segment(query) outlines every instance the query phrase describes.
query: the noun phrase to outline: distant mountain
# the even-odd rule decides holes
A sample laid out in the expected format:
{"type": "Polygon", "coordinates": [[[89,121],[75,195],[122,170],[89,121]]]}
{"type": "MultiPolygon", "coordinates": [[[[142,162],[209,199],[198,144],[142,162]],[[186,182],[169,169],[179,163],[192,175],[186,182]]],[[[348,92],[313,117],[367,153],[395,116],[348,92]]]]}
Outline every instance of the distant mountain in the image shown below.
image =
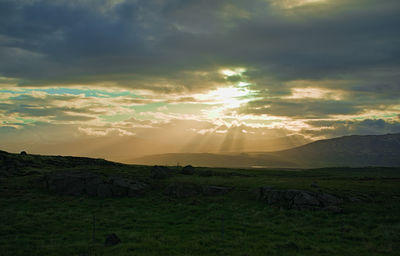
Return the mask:
{"type": "Polygon", "coordinates": [[[222,167],[270,167],[293,168],[310,168],[319,167],[342,166],[356,167],[369,166],[400,166],[400,133],[398,134],[376,135],[355,135],[317,141],[298,147],[286,150],[273,152],[257,153],[227,154],[198,154],[194,153],[188,154],[174,153],[168,154],[152,155],[136,159],[132,162],[139,164],[155,164],[174,165],[178,164],[183,165],[189,164],[199,166],[222,167]]]}

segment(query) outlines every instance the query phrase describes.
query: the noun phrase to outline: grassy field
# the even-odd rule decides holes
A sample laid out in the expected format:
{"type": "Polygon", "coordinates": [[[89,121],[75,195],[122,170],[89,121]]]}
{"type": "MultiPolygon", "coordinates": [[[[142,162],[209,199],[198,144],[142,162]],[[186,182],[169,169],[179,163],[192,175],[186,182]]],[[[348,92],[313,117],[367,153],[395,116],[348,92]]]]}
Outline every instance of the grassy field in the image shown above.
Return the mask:
{"type": "MultiPolygon", "coordinates": [[[[400,169],[378,168],[338,168],[303,170],[252,170],[212,169],[218,173],[234,172],[246,174],[250,177],[232,176],[218,176],[206,177],[178,174],[164,180],[151,180],[149,166],[82,166],[71,168],[108,174],[117,173],[150,183],[153,189],[144,196],[133,198],[114,198],[102,199],[83,196],[78,197],[53,195],[38,186],[35,180],[45,172],[62,170],[55,169],[32,167],[25,171],[38,171],[39,173],[27,176],[1,177],[0,185],[0,255],[130,255],[322,255],[400,255],[400,169]],[[322,191],[346,198],[355,197],[363,199],[355,203],[345,199],[344,213],[338,214],[320,210],[288,210],[271,207],[257,200],[248,190],[261,186],[273,186],[277,188],[291,188],[313,190],[312,183],[317,184],[322,191]],[[163,189],[168,183],[183,182],[229,186],[236,187],[233,191],[223,196],[176,199],[163,195],[163,189]],[[122,242],[114,247],[104,247],[106,234],[116,233],[122,242]]],[[[202,171],[211,169],[198,168],[202,171]]]]}

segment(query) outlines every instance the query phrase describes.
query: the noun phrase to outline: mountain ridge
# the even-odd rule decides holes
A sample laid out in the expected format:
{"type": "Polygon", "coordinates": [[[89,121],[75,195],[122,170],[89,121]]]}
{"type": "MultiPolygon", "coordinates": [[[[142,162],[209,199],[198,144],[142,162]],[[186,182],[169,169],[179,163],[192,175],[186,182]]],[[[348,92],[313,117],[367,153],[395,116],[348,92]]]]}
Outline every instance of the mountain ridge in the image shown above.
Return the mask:
{"type": "Polygon", "coordinates": [[[395,167],[400,166],[400,133],[394,133],[382,135],[351,135],[315,141],[295,148],[272,152],[225,154],[197,153],[173,153],[152,155],[134,159],[134,163],[139,164],[166,164],[164,165],[188,164],[212,167],[272,167],[295,168],[312,168],[342,166],[354,167],[375,166],[382,166],[395,167]]]}

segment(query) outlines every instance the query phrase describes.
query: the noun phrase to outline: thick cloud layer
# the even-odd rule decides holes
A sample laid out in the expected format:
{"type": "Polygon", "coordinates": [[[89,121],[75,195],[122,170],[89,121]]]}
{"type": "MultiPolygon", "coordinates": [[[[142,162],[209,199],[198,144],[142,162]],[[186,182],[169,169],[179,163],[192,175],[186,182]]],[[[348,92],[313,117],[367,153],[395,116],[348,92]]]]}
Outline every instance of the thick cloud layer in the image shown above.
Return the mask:
{"type": "Polygon", "coordinates": [[[172,79],[184,71],[202,70],[207,71],[219,66],[245,66],[255,70],[252,74],[255,78],[266,76],[281,80],[342,78],[351,78],[352,74],[369,73],[373,70],[379,69],[384,72],[398,67],[400,54],[398,44],[400,38],[397,28],[400,23],[400,5],[397,0],[378,1],[374,0],[327,0],[289,9],[276,5],[274,1],[257,0],[249,1],[155,1],[25,1],[5,0],[0,3],[1,45],[2,65],[0,70],[3,76],[22,78],[28,83],[47,82],[88,81],[121,80],[129,83],[135,74],[144,79],[148,76],[160,76],[172,79]]]}

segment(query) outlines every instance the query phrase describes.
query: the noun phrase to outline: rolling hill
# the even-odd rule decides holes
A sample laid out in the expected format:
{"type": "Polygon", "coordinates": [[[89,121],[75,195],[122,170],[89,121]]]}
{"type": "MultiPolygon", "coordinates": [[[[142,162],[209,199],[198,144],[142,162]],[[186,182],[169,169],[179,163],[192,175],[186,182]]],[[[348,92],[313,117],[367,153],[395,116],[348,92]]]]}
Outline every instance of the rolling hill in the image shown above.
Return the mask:
{"type": "Polygon", "coordinates": [[[376,135],[355,135],[323,140],[319,140],[302,146],[286,150],[273,152],[226,154],[216,154],[194,153],[187,154],[177,153],[151,155],[135,159],[131,162],[138,164],[153,164],[174,165],[178,164],[183,165],[189,164],[198,166],[221,167],[239,167],[243,168],[256,167],[304,168],[310,168],[340,166],[358,167],[369,166],[386,166],[391,167],[400,166],[400,133],[396,134],[376,135]]]}

